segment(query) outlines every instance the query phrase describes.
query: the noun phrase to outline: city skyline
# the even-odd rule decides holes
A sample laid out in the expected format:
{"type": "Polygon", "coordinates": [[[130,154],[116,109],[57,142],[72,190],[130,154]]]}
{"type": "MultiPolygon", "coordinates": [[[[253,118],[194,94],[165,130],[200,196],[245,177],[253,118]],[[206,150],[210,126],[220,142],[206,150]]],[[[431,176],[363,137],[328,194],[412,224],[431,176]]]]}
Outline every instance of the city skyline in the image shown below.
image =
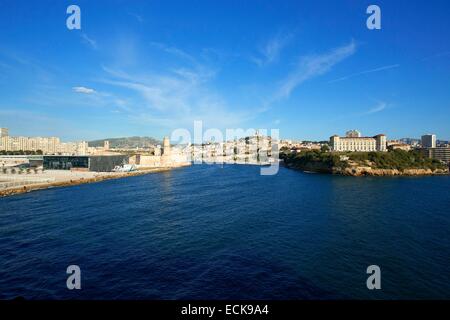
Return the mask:
{"type": "Polygon", "coordinates": [[[67,1],[52,3],[48,1],[37,3],[4,1],[0,11],[0,96],[0,127],[9,127],[11,136],[57,136],[66,141],[133,136],[148,136],[160,138],[177,128],[193,130],[193,120],[202,120],[207,128],[280,128],[280,137],[284,139],[307,140],[325,140],[350,128],[359,128],[368,136],[386,132],[390,138],[419,138],[430,131],[442,140],[450,140],[448,121],[450,114],[449,69],[450,45],[446,41],[450,24],[445,15],[450,5],[447,1],[436,1],[431,9],[425,1],[397,2],[378,1],[382,14],[382,30],[367,30],[366,25],[368,2],[343,1],[332,3],[283,2],[274,13],[271,2],[183,3],[112,2],[107,6],[86,1],[76,1],[81,9],[81,30],[68,30],[65,26],[67,1]]]}
{"type": "MultiPolygon", "coordinates": [[[[101,140],[115,139],[124,138],[130,138],[133,136],[116,137],[105,137],[99,138],[95,140],[89,140],[77,138],[76,137],[70,141],[64,140],[59,137],[55,135],[44,136],[32,135],[27,136],[14,134],[10,134],[11,131],[10,128],[0,127],[2,134],[0,134],[0,137],[7,136],[17,138],[35,138],[48,139],[55,138],[59,140],[64,143],[71,142],[95,142],[101,140]],[[4,130],[6,134],[3,134],[3,130],[4,130]]],[[[425,136],[431,135],[435,137],[435,141],[442,142],[449,142],[450,140],[446,140],[436,136],[434,133],[427,132],[422,134],[418,137],[413,136],[397,137],[390,137],[389,141],[394,141],[404,139],[418,140],[419,142],[425,136]]],[[[335,134],[329,137],[325,137],[314,140],[306,139],[293,139],[289,137],[280,137],[280,140],[288,140],[300,142],[307,141],[318,142],[327,141],[334,136],[339,134],[335,134]]],[[[236,138],[240,139],[258,134],[259,129],[253,129],[253,127],[251,131],[244,130],[242,136],[236,136],[236,138]],[[248,133],[252,132],[252,134],[248,133]]],[[[138,137],[156,139],[160,141],[167,137],[170,139],[170,134],[166,134],[161,137],[141,136],[135,136],[133,137],[138,137]]],[[[347,135],[350,132],[356,131],[361,134],[357,129],[352,129],[346,132],[347,135]]],[[[232,139],[228,139],[224,136],[223,142],[234,140],[232,139]]],[[[212,140],[204,140],[203,143],[215,142],[212,140]]],[[[270,136],[270,131],[268,131],[266,136],[270,136]]],[[[176,141],[171,141],[176,143],[177,145],[176,141]]],[[[264,130],[264,128],[259,128],[264,130]]],[[[372,137],[367,135],[365,136],[372,137]]]]}

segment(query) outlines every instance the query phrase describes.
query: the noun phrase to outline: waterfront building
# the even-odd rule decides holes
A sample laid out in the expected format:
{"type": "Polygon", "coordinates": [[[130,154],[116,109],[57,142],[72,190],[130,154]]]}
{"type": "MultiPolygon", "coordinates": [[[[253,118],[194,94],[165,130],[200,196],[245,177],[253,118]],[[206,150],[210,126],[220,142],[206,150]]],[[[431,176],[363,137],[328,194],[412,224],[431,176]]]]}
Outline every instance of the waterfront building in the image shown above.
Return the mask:
{"type": "Polygon", "coordinates": [[[131,159],[136,165],[145,166],[169,166],[189,164],[192,160],[196,163],[202,162],[209,163],[240,163],[265,164],[269,162],[272,155],[272,149],[274,144],[278,144],[278,141],[272,141],[272,138],[256,132],[254,135],[240,138],[235,137],[232,141],[216,142],[211,141],[200,144],[194,144],[171,146],[168,138],[164,138],[162,147],[155,148],[154,155],[148,155],[142,154],[131,159]]]}
{"type": "Polygon", "coordinates": [[[128,163],[128,155],[101,155],[79,156],[69,156],[53,155],[49,156],[45,155],[43,158],[43,166],[44,170],[62,170],[83,171],[106,172],[110,172],[117,166],[121,166],[128,163]]]}
{"type": "Polygon", "coordinates": [[[42,167],[43,156],[41,155],[1,155],[0,158],[0,168],[10,168],[19,166],[32,167],[42,167]]]}
{"type": "Polygon", "coordinates": [[[436,146],[436,135],[434,134],[426,134],[421,137],[421,142],[422,148],[435,148],[436,146]]]}
{"type": "Polygon", "coordinates": [[[450,164],[450,147],[437,147],[433,148],[424,148],[420,149],[423,155],[429,158],[431,158],[439,160],[448,164],[450,164]]]}
{"type": "Polygon", "coordinates": [[[373,137],[361,137],[360,132],[353,130],[349,131],[345,137],[341,137],[337,135],[330,137],[330,145],[331,151],[336,151],[340,152],[349,151],[358,151],[362,152],[381,151],[387,151],[387,140],[386,135],[382,134],[377,135],[373,137]],[[350,132],[350,136],[348,135],[350,132]]]}
{"type": "Polygon", "coordinates": [[[172,148],[170,141],[168,137],[163,137],[163,146],[158,146],[154,148],[153,154],[138,153],[134,155],[129,158],[129,164],[136,165],[137,168],[176,167],[190,164],[190,159],[189,148],[185,148],[177,146],[172,148]]]}

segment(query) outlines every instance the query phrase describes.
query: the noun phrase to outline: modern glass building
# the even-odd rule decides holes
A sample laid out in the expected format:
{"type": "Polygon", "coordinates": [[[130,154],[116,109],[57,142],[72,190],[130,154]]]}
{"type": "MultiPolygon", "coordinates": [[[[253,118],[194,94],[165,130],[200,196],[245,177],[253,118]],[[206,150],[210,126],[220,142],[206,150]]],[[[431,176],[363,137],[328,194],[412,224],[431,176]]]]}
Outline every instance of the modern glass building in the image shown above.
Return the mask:
{"type": "Polygon", "coordinates": [[[89,156],[89,170],[91,171],[102,172],[108,172],[113,171],[114,167],[123,165],[129,163],[129,156],[125,155],[105,155],[101,156],[89,156]]]}
{"type": "Polygon", "coordinates": [[[63,170],[82,169],[91,171],[102,172],[108,172],[113,170],[115,166],[119,166],[128,163],[128,156],[124,155],[105,155],[101,156],[44,156],[43,162],[43,166],[44,170],[63,170]]]}
{"type": "Polygon", "coordinates": [[[89,169],[89,156],[44,156],[43,167],[48,170],[69,170],[73,168],[80,168],[89,169]]]}

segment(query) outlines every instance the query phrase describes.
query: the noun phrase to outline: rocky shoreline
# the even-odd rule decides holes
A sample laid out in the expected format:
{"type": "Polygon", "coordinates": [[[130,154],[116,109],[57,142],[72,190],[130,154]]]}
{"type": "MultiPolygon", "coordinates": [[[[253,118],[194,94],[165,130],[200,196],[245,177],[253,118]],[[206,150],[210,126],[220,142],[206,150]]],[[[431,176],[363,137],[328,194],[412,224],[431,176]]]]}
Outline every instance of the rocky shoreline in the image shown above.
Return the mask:
{"type": "Polygon", "coordinates": [[[402,170],[394,169],[377,169],[369,167],[352,167],[348,168],[332,168],[332,174],[339,174],[349,176],[414,176],[437,175],[442,175],[449,174],[449,170],[437,169],[433,170],[429,169],[406,169],[402,170]]]}
{"type": "Polygon", "coordinates": [[[300,166],[289,163],[285,164],[286,167],[303,171],[332,174],[348,176],[356,176],[354,177],[363,176],[417,176],[440,175],[444,175],[449,174],[449,169],[434,169],[436,170],[417,168],[413,168],[401,170],[397,169],[384,169],[374,168],[366,166],[360,166],[340,167],[330,166],[325,163],[315,162],[300,166]]]}

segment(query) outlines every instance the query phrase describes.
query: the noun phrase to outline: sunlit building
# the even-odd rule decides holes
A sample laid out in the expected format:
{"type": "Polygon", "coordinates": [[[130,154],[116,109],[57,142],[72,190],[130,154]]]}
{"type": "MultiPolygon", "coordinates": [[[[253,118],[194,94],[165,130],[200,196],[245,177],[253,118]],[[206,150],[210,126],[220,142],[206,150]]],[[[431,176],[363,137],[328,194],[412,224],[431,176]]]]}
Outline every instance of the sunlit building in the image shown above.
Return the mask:
{"type": "Polygon", "coordinates": [[[3,137],[7,137],[9,135],[8,132],[8,128],[0,128],[0,138],[3,137]]]}
{"type": "Polygon", "coordinates": [[[357,130],[348,131],[346,137],[341,137],[337,135],[330,137],[330,145],[331,151],[336,151],[340,152],[349,151],[358,151],[362,152],[381,151],[387,151],[387,140],[386,135],[382,134],[377,135],[373,137],[361,137],[361,134],[357,130]]]}
{"type": "Polygon", "coordinates": [[[446,163],[450,164],[450,147],[438,147],[434,148],[423,148],[419,150],[427,157],[439,160],[446,163]]]}
{"type": "Polygon", "coordinates": [[[0,150],[7,151],[41,151],[45,154],[54,154],[77,155],[83,155],[87,154],[88,146],[87,142],[83,141],[77,142],[61,142],[58,137],[36,137],[14,136],[9,136],[7,128],[1,128],[0,146],[0,150]]]}

